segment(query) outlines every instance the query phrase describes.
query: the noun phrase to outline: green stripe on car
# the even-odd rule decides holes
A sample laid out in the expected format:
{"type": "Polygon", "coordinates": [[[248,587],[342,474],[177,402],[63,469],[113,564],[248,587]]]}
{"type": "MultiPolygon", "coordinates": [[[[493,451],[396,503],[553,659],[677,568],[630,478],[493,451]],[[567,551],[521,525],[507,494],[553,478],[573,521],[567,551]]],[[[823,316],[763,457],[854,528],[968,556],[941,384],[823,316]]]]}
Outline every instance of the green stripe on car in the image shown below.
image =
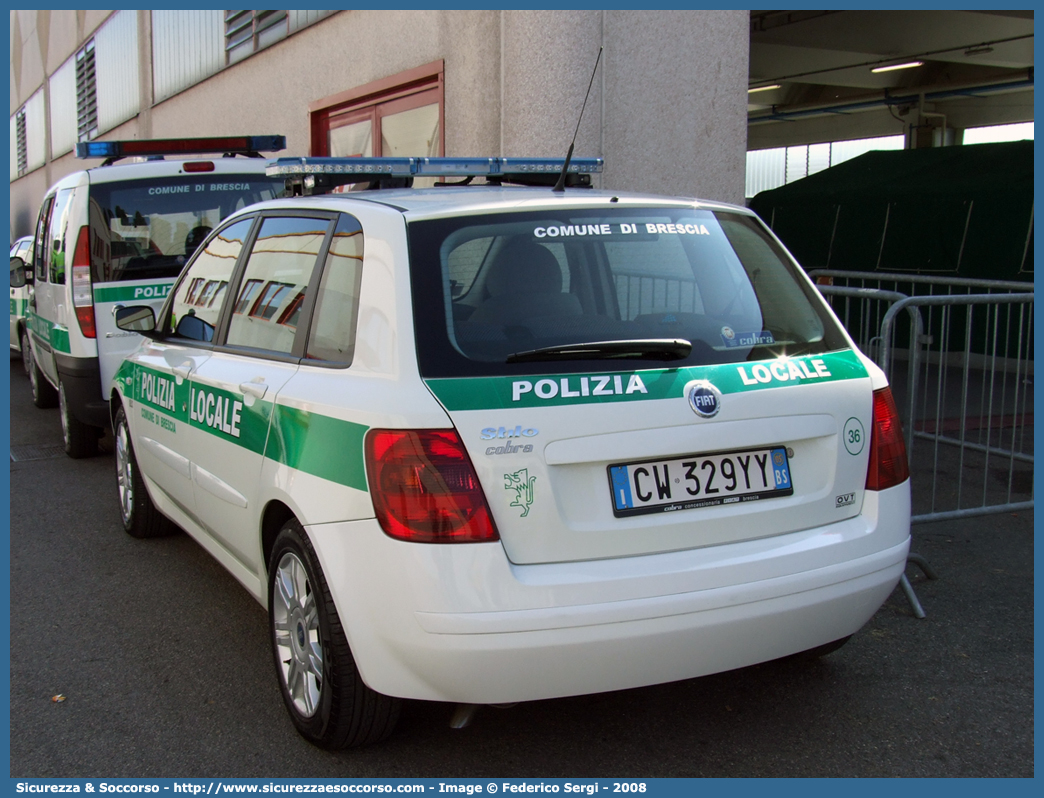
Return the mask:
{"type": "Polygon", "coordinates": [[[363,451],[363,441],[368,427],[343,420],[277,404],[265,456],[278,462],[309,474],[363,491],[367,490],[363,451]]]}
{"type": "Polygon", "coordinates": [[[845,350],[821,355],[674,369],[639,370],[632,372],[540,375],[499,377],[428,379],[426,384],[448,411],[478,410],[517,407],[557,406],[677,398],[681,397],[686,384],[695,380],[707,380],[724,394],[785,387],[790,385],[864,378],[869,375],[854,350],[845,350]]]}
{"type": "Polygon", "coordinates": [[[52,350],[64,353],[71,354],[71,348],[68,328],[64,326],[53,323],[29,310],[26,315],[26,321],[32,333],[49,344],[52,350]]]}
{"type": "Polygon", "coordinates": [[[144,285],[104,285],[94,286],[93,295],[95,303],[116,302],[147,302],[153,300],[163,299],[170,293],[174,280],[166,282],[144,285]]]}
{"type": "Polygon", "coordinates": [[[178,384],[173,375],[125,360],[114,378],[124,395],[185,425],[201,430],[293,469],[362,491],[367,491],[363,449],[363,440],[368,427],[343,420],[259,400],[247,407],[243,396],[189,380],[178,384]]]}

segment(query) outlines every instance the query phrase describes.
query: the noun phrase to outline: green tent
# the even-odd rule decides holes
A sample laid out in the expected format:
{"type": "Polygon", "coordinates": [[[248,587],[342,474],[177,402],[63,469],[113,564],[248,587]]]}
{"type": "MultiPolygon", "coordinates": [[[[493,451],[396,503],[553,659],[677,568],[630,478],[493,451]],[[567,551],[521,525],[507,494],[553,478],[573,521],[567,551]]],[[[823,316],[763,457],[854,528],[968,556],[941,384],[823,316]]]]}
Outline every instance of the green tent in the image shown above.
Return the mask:
{"type": "Polygon", "coordinates": [[[933,276],[1033,281],[1033,141],[913,150],[870,152],[793,183],[756,195],[749,205],[771,227],[806,270],[825,268],[854,271],[919,273],[933,276]]]}

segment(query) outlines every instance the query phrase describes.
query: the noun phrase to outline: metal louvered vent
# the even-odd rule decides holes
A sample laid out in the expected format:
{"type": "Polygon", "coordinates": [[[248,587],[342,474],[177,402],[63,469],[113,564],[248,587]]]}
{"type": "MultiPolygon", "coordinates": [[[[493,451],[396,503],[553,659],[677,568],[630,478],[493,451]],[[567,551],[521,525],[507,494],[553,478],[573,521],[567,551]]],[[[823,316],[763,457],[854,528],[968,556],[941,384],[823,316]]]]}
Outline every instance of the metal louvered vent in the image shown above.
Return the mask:
{"type": "Polygon", "coordinates": [[[26,122],[26,112],[24,108],[16,114],[16,135],[17,157],[17,173],[19,177],[25,174],[28,170],[28,160],[26,122]]]}
{"type": "Polygon", "coordinates": [[[97,92],[94,41],[90,40],[76,55],[77,122],[78,126],[78,141],[86,141],[97,135],[98,127],[97,92]]]}
{"type": "Polygon", "coordinates": [[[232,63],[286,36],[288,31],[288,12],[284,10],[225,10],[224,15],[225,35],[225,49],[228,63],[232,63]]]}

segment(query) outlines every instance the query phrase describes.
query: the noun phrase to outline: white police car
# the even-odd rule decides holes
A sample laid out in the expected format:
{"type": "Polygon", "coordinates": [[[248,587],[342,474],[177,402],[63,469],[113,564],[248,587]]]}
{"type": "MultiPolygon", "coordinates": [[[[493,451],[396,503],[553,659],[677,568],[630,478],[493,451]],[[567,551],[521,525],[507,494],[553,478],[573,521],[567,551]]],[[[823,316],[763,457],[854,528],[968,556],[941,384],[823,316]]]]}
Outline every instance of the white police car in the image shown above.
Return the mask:
{"type": "Polygon", "coordinates": [[[279,195],[283,183],[268,178],[259,151],[284,149],[286,139],[282,135],[169,140],[101,141],[77,144],[77,157],[87,159],[106,158],[104,165],[67,175],[47,192],[41,206],[36,227],[34,262],[38,267],[26,317],[30,350],[25,362],[37,407],[59,405],[66,453],[75,458],[94,455],[101,432],[109,424],[108,401],[112,377],[125,355],[137,348],[139,336],[115,328],[112,309],[125,303],[149,303],[159,308],[185,263],[202,240],[226,215],[251,203],[279,195]],[[184,156],[223,152],[227,157],[164,161],[164,156],[184,156]],[[148,158],[144,163],[115,164],[123,158],[148,158]]]}
{"type": "MultiPolygon", "coordinates": [[[[875,613],[902,575],[909,544],[909,482],[903,438],[885,377],[854,345],[799,267],[751,211],[718,203],[550,186],[563,162],[497,159],[279,159],[268,171],[287,175],[304,196],[251,206],[228,218],[190,262],[157,318],[147,306],[118,310],[118,326],[147,336],[119,370],[112,398],[121,510],[127,532],[144,537],[169,530],[168,518],[195,536],[269,611],[275,665],[290,714],[300,733],[326,748],[372,742],[392,732],[402,698],[496,705],[655,684],[728,670],[808,650],[825,652],[845,641],[875,613]],[[309,190],[356,180],[392,184],[431,174],[464,177],[454,185],[308,196],[309,190]]],[[[570,184],[583,184],[602,162],[582,159],[570,165],[570,184]]]]}
{"type": "MultiPolygon", "coordinates": [[[[18,239],[11,245],[10,253],[11,263],[10,308],[10,348],[12,356],[21,355],[29,337],[24,324],[30,292],[25,269],[32,267],[33,236],[26,236],[18,239]]],[[[28,375],[28,357],[22,358],[28,375]]]]}

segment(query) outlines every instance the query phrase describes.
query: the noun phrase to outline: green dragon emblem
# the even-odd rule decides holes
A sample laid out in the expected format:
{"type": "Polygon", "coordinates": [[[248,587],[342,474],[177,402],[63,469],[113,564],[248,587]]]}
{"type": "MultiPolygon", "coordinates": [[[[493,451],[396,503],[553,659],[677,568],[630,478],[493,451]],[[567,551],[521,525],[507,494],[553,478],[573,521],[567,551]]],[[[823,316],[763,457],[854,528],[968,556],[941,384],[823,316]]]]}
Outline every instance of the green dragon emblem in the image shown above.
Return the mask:
{"type": "Polygon", "coordinates": [[[516,495],[509,506],[522,508],[521,517],[527,516],[534,499],[534,485],[537,478],[528,476],[528,469],[522,469],[512,474],[504,474],[505,490],[514,491],[516,495]]]}

